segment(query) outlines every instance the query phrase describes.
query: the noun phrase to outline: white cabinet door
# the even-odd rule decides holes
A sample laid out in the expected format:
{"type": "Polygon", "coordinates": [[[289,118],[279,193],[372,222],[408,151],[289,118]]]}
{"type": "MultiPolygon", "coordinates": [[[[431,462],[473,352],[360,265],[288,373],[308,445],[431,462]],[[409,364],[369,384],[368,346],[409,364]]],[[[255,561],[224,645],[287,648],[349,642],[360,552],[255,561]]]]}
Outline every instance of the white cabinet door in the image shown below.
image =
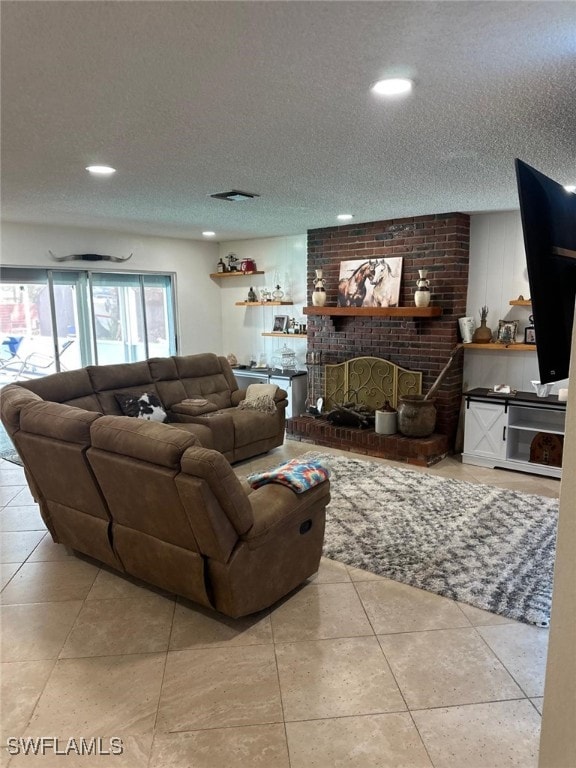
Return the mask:
{"type": "Polygon", "coordinates": [[[244,389],[253,384],[267,384],[269,380],[267,375],[256,375],[242,374],[242,372],[233,371],[237,382],[240,389],[244,389]]]}
{"type": "Polygon", "coordinates": [[[278,385],[282,389],[288,392],[288,405],[286,409],[286,417],[289,418],[305,413],[305,404],[307,392],[307,376],[303,375],[288,379],[276,378],[273,376],[270,377],[270,383],[278,385]]]}
{"type": "Polygon", "coordinates": [[[487,458],[504,459],[506,455],[506,444],[507,416],[502,403],[493,403],[478,401],[470,401],[465,413],[464,453],[487,458]]]}

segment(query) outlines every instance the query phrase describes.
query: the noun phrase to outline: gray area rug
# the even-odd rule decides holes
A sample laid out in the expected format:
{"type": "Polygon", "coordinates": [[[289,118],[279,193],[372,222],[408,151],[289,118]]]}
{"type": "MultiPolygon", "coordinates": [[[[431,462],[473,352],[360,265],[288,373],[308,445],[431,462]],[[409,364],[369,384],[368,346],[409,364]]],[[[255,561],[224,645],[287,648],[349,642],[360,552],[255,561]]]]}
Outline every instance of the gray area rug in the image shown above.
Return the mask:
{"type": "Polygon", "coordinates": [[[17,452],[3,425],[0,422],[0,458],[19,465],[22,466],[21,460],[17,452]]]}
{"type": "Polygon", "coordinates": [[[0,451],[0,458],[23,467],[23,464],[18,454],[15,450],[0,451]]]}
{"type": "Polygon", "coordinates": [[[558,512],[558,500],[440,477],[371,462],[313,452],[305,456],[319,458],[330,471],[332,500],[328,507],[324,552],[326,557],[517,620],[543,627],[549,625],[558,512]]]}

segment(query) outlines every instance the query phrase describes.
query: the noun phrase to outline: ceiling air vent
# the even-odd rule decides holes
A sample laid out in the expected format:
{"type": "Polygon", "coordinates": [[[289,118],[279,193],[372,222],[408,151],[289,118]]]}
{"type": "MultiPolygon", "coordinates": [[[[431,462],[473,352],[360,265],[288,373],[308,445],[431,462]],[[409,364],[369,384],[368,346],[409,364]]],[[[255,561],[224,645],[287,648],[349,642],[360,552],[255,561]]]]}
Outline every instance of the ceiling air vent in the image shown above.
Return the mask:
{"type": "Polygon", "coordinates": [[[210,195],[210,197],[229,201],[236,202],[253,199],[259,197],[259,195],[251,193],[239,191],[240,190],[231,190],[230,192],[220,193],[210,195]]]}

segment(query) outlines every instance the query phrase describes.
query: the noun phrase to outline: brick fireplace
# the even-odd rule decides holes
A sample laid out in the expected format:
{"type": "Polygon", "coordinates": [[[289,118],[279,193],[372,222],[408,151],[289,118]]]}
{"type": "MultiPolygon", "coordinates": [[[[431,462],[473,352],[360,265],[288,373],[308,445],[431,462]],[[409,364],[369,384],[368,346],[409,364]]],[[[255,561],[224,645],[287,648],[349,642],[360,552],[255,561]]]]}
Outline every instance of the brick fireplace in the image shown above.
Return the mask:
{"type": "MultiPolygon", "coordinates": [[[[309,396],[319,397],[324,391],[324,364],[339,363],[363,355],[385,358],[398,365],[423,373],[422,392],[426,393],[442,370],[459,339],[457,318],[466,314],[466,304],[469,258],[469,216],[461,213],[447,213],[310,230],[308,234],[307,280],[310,288],[309,303],[316,269],[322,269],[327,295],[326,308],[336,306],[340,261],[396,256],[403,257],[402,277],[399,306],[414,307],[414,292],[419,269],[427,269],[431,285],[432,305],[442,307],[442,316],[433,318],[347,317],[331,317],[327,315],[309,315],[308,320],[308,352],[321,352],[322,365],[312,368],[309,379],[309,396]]],[[[461,399],[463,362],[460,354],[445,378],[437,395],[437,432],[447,436],[449,446],[453,448],[458,422],[461,399]]]]}

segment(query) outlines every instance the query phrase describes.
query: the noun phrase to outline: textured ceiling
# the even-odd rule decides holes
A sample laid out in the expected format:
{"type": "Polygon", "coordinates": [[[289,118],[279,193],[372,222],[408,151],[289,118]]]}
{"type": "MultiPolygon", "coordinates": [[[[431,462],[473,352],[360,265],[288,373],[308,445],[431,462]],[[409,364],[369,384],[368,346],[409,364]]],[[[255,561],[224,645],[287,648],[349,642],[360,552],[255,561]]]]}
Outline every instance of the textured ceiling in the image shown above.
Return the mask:
{"type": "Polygon", "coordinates": [[[516,155],[562,183],[576,183],[576,2],[169,2],[91,2],[3,2],[2,7],[2,213],[5,220],[95,227],[146,234],[199,238],[203,229],[215,230],[219,240],[302,233],[311,228],[336,225],[336,213],[352,212],[357,222],[457,210],[468,212],[518,208],[513,161],[516,155]],[[368,90],[374,80],[393,75],[410,76],[416,85],[410,97],[388,101],[375,98],[368,90]],[[261,195],[253,201],[233,203],[210,199],[209,194],[236,188],[261,195]],[[94,179],[83,170],[87,164],[112,164],[118,172],[110,179],[94,179]]]}

